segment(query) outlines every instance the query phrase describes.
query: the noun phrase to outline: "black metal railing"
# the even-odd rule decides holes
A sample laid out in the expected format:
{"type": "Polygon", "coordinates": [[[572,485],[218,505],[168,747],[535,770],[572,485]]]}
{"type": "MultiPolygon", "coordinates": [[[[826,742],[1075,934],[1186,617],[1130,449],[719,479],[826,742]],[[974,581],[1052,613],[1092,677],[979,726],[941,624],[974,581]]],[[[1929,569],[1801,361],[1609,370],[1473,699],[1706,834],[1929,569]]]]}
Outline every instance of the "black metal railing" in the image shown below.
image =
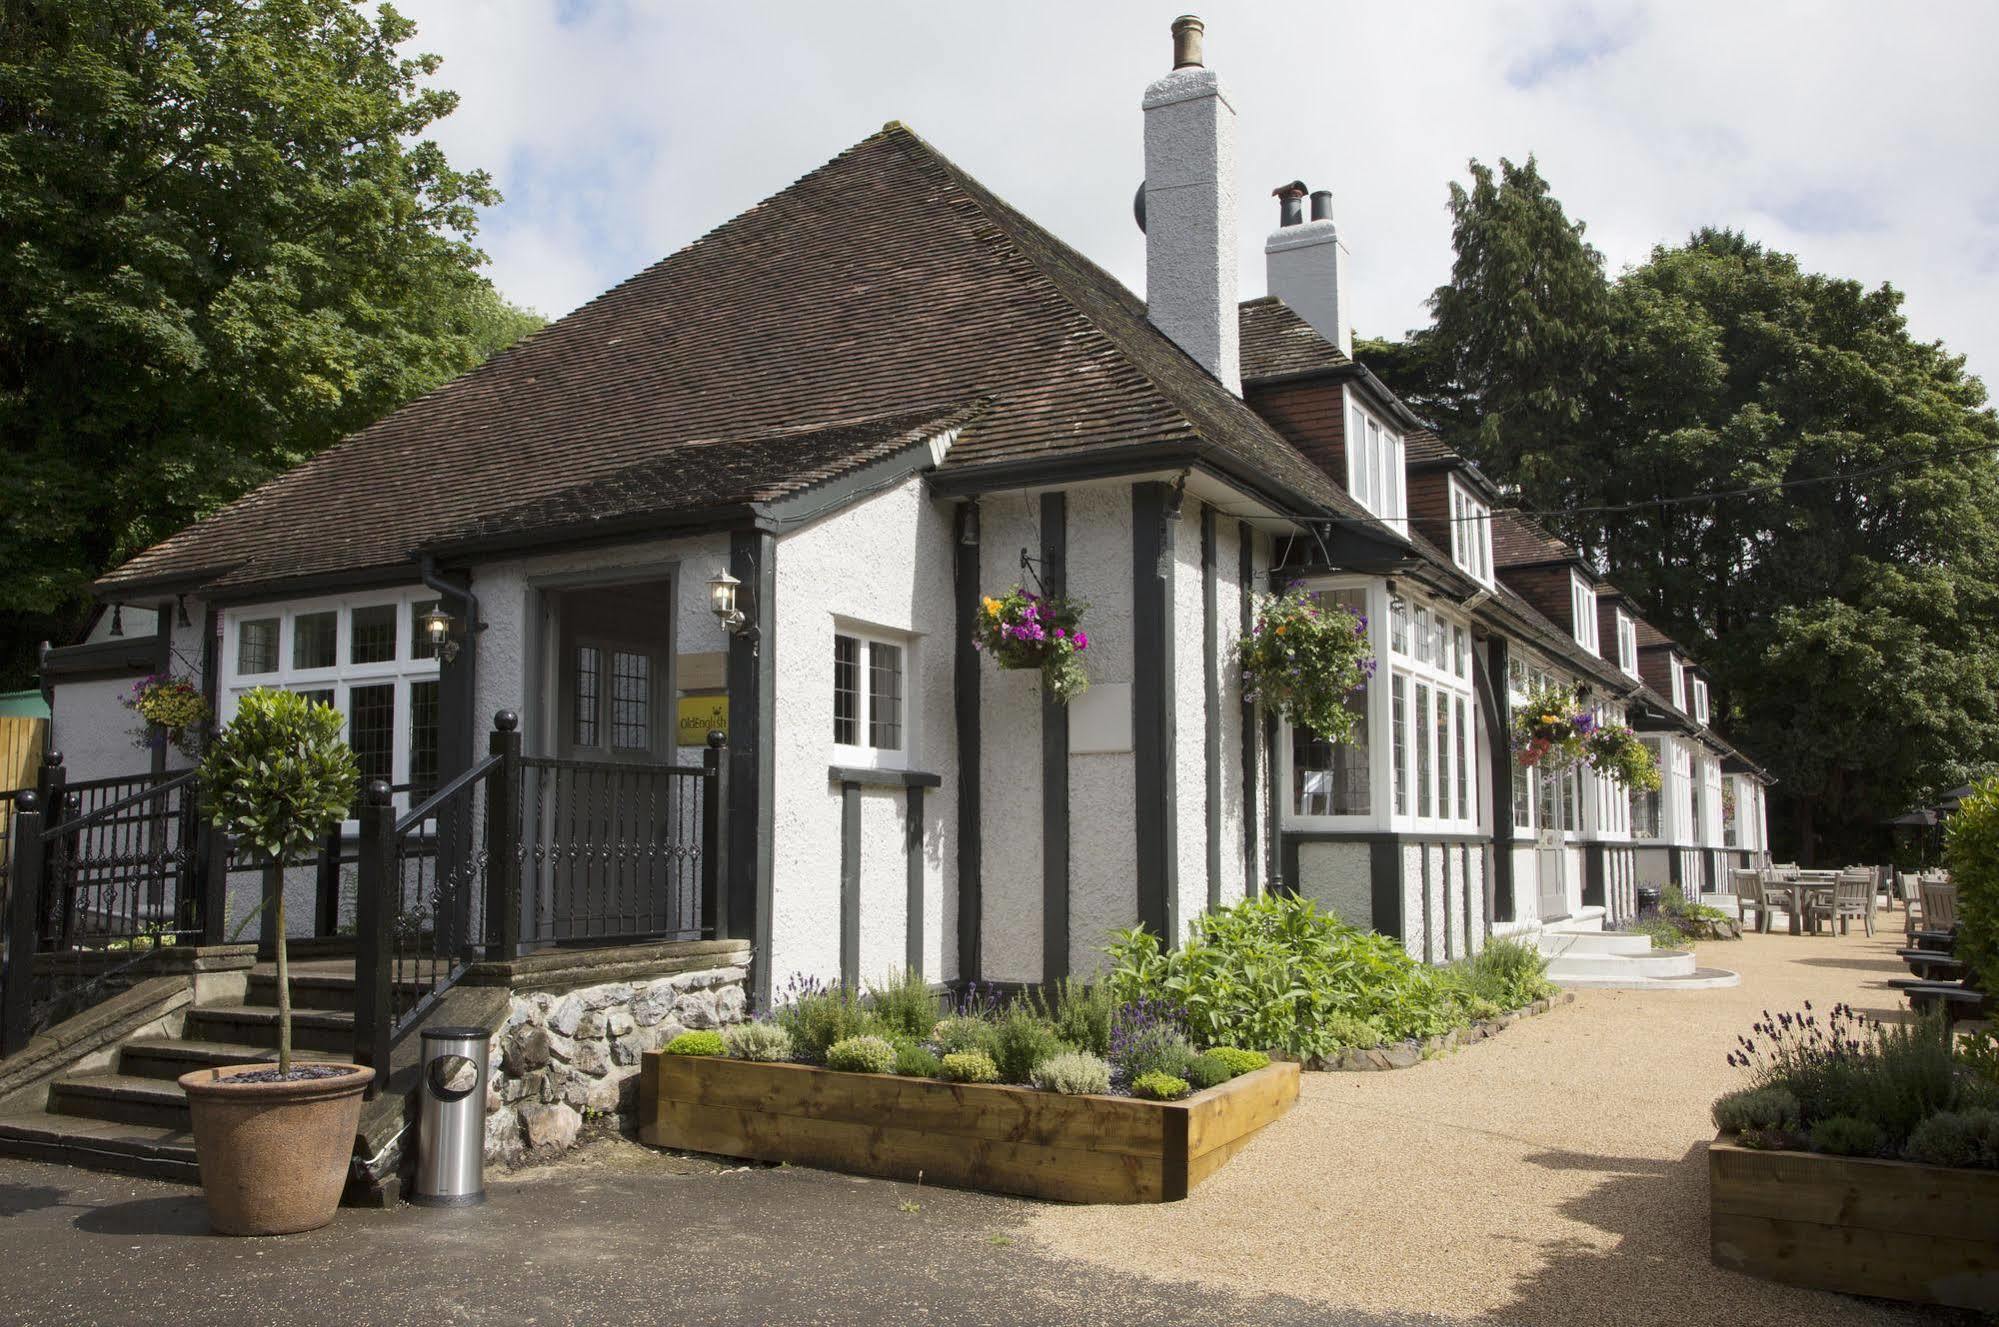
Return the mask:
{"type": "Polygon", "coordinates": [[[701,938],[707,920],[702,907],[704,769],[699,767],[652,766],[526,758],[520,761],[518,854],[524,894],[523,939],[527,944],[607,943],[640,938],[701,938]]]}
{"type": "Polygon", "coordinates": [[[128,986],[166,948],[203,939],[209,912],[196,848],[198,815],[194,772],[153,774],[70,782],[58,754],[45,760],[35,789],[10,793],[6,972],[0,983],[0,1054],[12,1054],[36,1032],[128,986]]]}
{"type": "Polygon", "coordinates": [[[387,784],[371,785],[359,809],[356,1054],[361,1062],[385,1067],[396,1045],[475,961],[504,960],[550,945],[603,945],[647,939],[692,939],[714,934],[720,890],[722,825],[720,748],[712,739],[702,767],[649,767],[524,757],[515,715],[497,715],[487,757],[400,817],[387,784]]]}

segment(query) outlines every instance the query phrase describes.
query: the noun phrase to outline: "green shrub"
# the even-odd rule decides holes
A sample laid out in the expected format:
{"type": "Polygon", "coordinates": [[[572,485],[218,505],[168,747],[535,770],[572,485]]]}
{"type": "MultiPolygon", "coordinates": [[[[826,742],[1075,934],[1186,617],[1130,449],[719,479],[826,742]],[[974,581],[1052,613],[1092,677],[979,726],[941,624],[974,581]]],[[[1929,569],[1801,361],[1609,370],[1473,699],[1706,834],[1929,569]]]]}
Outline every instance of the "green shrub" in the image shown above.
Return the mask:
{"type": "Polygon", "coordinates": [[[1026,1083],[1031,1081],[1034,1069],[1043,1061],[1070,1048],[1061,1041],[1051,1026],[1023,1002],[1014,1002],[993,1021],[989,1050],[1002,1080],[1011,1083],[1026,1083]]]}
{"type": "Polygon", "coordinates": [[[913,971],[895,970],[881,984],[868,983],[865,1003],[885,1034],[900,1034],[914,1040],[927,1038],[939,1015],[939,999],[919,974],[913,971]]]}
{"type": "Polygon", "coordinates": [[[968,1015],[953,1015],[937,1021],[930,1032],[929,1039],[943,1054],[976,1051],[991,1055],[994,1035],[993,1024],[979,1017],[968,1015]]]}
{"type": "Polygon", "coordinates": [[[1999,1111],[1976,1108],[1959,1112],[1940,1112],[1921,1122],[1910,1134],[1904,1153],[1909,1160],[1942,1166],[1986,1168],[1999,1168],[1999,1111]]]}
{"type": "Polygon", "coordinates": [[[1105,1094],[1111,1091],[1110,1067],[1103,1059],[1087,1051],[1066,1051],[1042,1061],[1034,1070],[1033,1085],[1038,1089],[1067,1095],[1090,1094],[1105,1094]]]}
{"type": "Polygon", "coordinates": [[[1653,949],[1678,950],[1687,942],[1687,935],[1670,920],[1656,916],[1636,919],[1627,927],[1630,933],[1648,935],[1653,949]]]}
{"type": "Polygon", "coordinates": [[[1264,1053],[1226,1045],[1211,1047],[1205,1052],[1205,1056],[1218,1058],[1229,1065],[1234,1077],[1267,1067],[1271,1062],[1270,1056],[1264,1053]]]}
{"type": "Polygon", "coordinates": [[[738,1060],[765,1062],[789,1061],[792,1054],[791,1038],[784,1028],[772,1023],[756,1021],[731,1024],[722,1030],[721,1036],[728,1055],[738,1060]]]}
{"type": "Polygon", "coordinates": [[[1181,1077],[1194,1057],[1193,1047],[1176,1022],[1156,1004],[1143,1001],[1121,1007],[1115,1022],[1109,1059],[1117,1080],[1128,1085],[1139,1077],[1151,1073],[1181,1077]]]}
{"type": "Polygon", "coordinates": [[[991,1056],[982,1051],[973,1050],[950,1053],[942,1056],[940,1063],[940,1076],[948,1080],[963,1083],[993,1083],[999,1081],[999,1071],[991,1056]]]}
{"type": "Polygon", "coordinates": [[[1368,1020],[1344,1014],[1334,1014],[1327,1017],[1322,1028],[1322,1040],[1326,1048],[1321,1054],[1333,1055],[1347,1049],[1363,1049],[1383,1045],[1387,1039],[1380,1028],[1368,1020]]]}
{"type": "Polygon", "coordinates": [[[1210,1053],[1202,1053],[1190,1061],[1184,1076],[1193,1088],[1203,1090],[1225,1083],[1238,1073],[1229,1060],[1210,1053]]]}
{"type": "Polygon", "coordinates": [[[1660,913],[1670,920],[1701,921],[1709,922],[1730,920],[1727,913],[1715,907],[1688,900],[1679,886],[1668,884],[1663,890],[1660,905],[1660,913]]]}
{"type": "Polygon", "coordinates": [[[1059,1038],[1068,1044],[1102,1057],[1109,1053],[1112,1020],[1119,1003],[1108,982],[1087,983],[1071,978],[1063,978],[1051,1003],[1038,990],[1031,997],[1033,1009],[1050,1022],[1059,1038]]]}
{"type": "Polygon", "coordinates": [[[672,1055],[711,1056],[719,1057],[725,1055],[726,1047],[722,1034],[713,1030],[684,1031],[672,1039],[663,1048],[664,1053],[672,1055]]]}
{"type": "Polygon", "coordinates": [[[1794,1131],[1800,1126],[1800,1103],[1795,1095],[1782,1087],[1744,1089],[1727,1094],[1715,1101],[1712,1108],[1712,1117],[1717,1128],[1725,1132],[1743,1133],[1773,1131],[1794,1131]]]}
{"type": "Polygon", "coordinates": [[[938,1056],[925,1047],[912,1044],[897,1046],[894,1072],[897,1076],[934,1078],[941,1076],[941,1064],[938,1056]]]}
{"type": "Polygon", "coordinates": [[[1999,774],[1979,781],[1946,822],[1945,859],[1957,891],[1958,927],[1955,954],[1969,966],[1978,986],[1988,992],[1999,992],[1999,774]]]}
{"type": "Polygon", "coordinates": [[[897,1058],[897,1050],[889,1041],[877,1035],[862,1035],[844,1039],[831,1045],[826,1052],[825,1065],[828,1069],[855,1073],[886,1074],[893,1071],[897,1058]]]}
{"type": "Polygon", "coordinates": [[[1814,1125],[1809,1136],[1812,1150],[1842,1156],[1877,1156],[1886,1147],[1886,1136],[1880,1125],[1872,1121],[1853,1116],[1842,1115],[1830,1117],[1814,1125]]]}
{"type": "Polygon", "coordinates": [[[1267,894],[1195,918],[1186,943],[1164,952],[1157,937],[1139,928],[1117,933],[1107,951],[1114,964],[1108,983],[1119,1002],[1153,1000],[1184,1009],[1187,1032],[1199,1043],[1236,1045],[1283,1052],[1301,1058],[1337,1051],[1341,1047],[1327,1032],[1334,1014],[1371,1021],[1391,1038],[1435,1035],[1467,1021],[1443,984],[1393,938],[1349,926],[1301,895],[1267,894]]]}
{"type": "MultiPolygon", "coordinates": [[[[1518,1009],[1555,994],[1558,988],[1547,977],[1548,960],[1536,946],[1514,938],[1496,938],[1488,941],[1481,951],[1450,966],[1459,973],[1464,989],[1477,999],[1487,1002],[1501,1012],[1518,1009]]],[[[1494,1015],[1473,1013],[1473,1018],[1486,1018],[1494,1015]]]]}
{"type": "Polygon", "coordinates": [[[1188,1095],[1191,1089],[1189,1083],[1183,1078],[1160,1072],[1149,1072],[1134,1079],[1131,1084],[1131,1095],[1144,1099],[1162,1101],[1172,1101],[1188,1095]]]}
{"type": "Polygon", "coordinates": [[[795,984],[773,1012],[772,1019],[791,1036],[794,1058],[806,1063],[824,1064],[827,1051],[835,1043],[855,1036],[882,1035],[884,1028],[855,992],[838,986],[826,987],[810,980],[795,984]]]}

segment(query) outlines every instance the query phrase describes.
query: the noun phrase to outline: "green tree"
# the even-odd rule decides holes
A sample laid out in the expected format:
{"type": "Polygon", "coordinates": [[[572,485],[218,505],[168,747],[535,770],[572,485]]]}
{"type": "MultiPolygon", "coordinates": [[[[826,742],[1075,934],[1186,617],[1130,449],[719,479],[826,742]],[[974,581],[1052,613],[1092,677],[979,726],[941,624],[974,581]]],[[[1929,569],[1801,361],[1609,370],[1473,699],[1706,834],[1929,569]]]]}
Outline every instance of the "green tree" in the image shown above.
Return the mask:
{"type": "Polygon", "coordinates": [[[1451,282],[1434,296],[1435,323],[1368,359],[1394,388],[1406,370],[1415,400],[1439,419],[1451,441],[1518,489],[1522,502],[1579,546],[1716,674],[1722,726],[1775,771],[1782,849],[1812,858],[1872,851],[1879,821],[1999,760],[1999,426],[1962,358],[1910,336],[1897,290],[1813,274],[1735,232],[1705,229],[1597,288],[1601,265],[1530,164],[1494,177],[1474,163],[1472,187],[1451,192],[1458,255],[1451,282]]]}
{"type": "Polygon", "coordinates": [[[485,173],[456,171],[422,131],[456,105],[454,94],[427,85],[438,58],[399,54],[414,26],[385,4],[377,15],[348,0],[275,0],[207,6],[161,0],[0,0],[0,518],[0,674],[13,686],[32,674],[35,642],[74,631],[95,574],[466,368],[536,321],[505,304],[479,273],[475,208],[499,201],[485,173]]]}
{"type": "Polygon", "coordinates": [[[1422,375],[1417,404],[1432,413],[1457,446],[1494,473],[1511,477],[1542,506],[1567,505],[1574,497],[1574,462],[1590,449],[1586,410],[1610,347],[1610,298],[1601,255],[1584,240],[1585,226],[1568,218],[1531,156],[1523,166],[1501,159],[1497,172],[1475,160],[1469,163],[1470,187],[1452,182],[1449,199],[1455,255],[1451,279],[1430,297],[1434,326],[1413,335],[1406,356],[1422,375]]]}

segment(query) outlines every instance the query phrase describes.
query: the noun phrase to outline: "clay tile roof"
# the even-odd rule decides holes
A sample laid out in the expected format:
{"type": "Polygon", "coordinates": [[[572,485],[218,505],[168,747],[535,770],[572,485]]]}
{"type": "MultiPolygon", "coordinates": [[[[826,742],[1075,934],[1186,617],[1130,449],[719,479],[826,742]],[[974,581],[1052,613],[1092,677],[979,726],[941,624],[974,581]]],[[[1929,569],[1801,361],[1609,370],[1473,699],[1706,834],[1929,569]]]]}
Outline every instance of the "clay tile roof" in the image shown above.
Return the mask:
{"type": "MultiPolygon", "coordinates": [[[[833,426],[982,400],[986,407],[959,435],[945,469],[1168,444],[1258,480],[1306,509],[1365,517],[1344,492],[1147,321],[1142,302],[1112,277],[997,198],[900,124],[891,124],[804,178],[502,353],[127,562],[98,583],[105,592],[146,582],[221,581],[234,585],[405,568],[412,555],[508,521],[575,520],[581,503],[629,501],[647,464],[679,476],[700,457],[723,465],[732,446],[761,445],[768,452],[737,475],[768,478],[771,458],[833,426]]],[[[735,463],[693,487],[710,494],[735,484],[735,463]]],[[[831,464],[817,452],[802,465],[831,464]]]]}
{"type": "Polygon", "coordinates": [[[1348,363],[1348,357],[1321,335],[1275,295],[1243,302],[1239,307],[1240,362],[1242,379],[1250,381],[1313,371],[1348,363]]]}
{"type": "Polygon", "coordinates": [[[1493,512],[1492,537],[1495,566],[1504,568],[1535,565],[1563,561],[1580,561],[1578,553],[1531,518],[1515,511],[1493,512]]]}
{"type": "Polygon", "coordinates": [[[1440,461],[1463,462],[1465,458],[1444,443],[1440,436],[1432,429],[1420,429],[1409,432],[1405,439],[1406,457],[1409,462],[1440,461]]]}

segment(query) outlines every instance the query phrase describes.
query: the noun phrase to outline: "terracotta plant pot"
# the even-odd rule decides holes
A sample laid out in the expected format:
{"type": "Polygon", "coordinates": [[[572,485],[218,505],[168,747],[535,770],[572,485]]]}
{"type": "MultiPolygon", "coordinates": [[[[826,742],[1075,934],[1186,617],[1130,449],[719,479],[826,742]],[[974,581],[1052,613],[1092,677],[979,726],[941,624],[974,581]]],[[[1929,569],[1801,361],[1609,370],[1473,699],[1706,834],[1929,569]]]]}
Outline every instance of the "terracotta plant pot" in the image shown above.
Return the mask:
{"type": "MultiPolygon", "coordinates": [[[[214,1230],[224,1234],[244,1236],[297,1233],[322,1227],[333,1219],[347,1177],[365,1089],[375,1076],[372,1068],[341,1064],[330,1066],[350,1071],[339,1076],[290,1082],[232,1083],[234,1077],[275,1067],[265,1063],[226,1066],[187,1073],[178,1079],[188,1098],[202,1183],[214,1230]]],[[[294,1061],[294,1068],[316,1062],[294,1061]]]]}

